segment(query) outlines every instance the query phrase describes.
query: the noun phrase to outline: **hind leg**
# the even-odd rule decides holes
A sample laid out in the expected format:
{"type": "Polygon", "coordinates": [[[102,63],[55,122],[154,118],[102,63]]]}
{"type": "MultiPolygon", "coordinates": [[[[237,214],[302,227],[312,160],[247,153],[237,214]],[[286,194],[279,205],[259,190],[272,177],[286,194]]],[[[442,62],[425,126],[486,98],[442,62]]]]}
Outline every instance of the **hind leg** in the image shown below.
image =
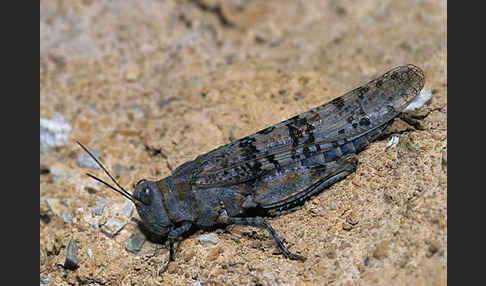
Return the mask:
{"type": "Polygon", "coordinates": [[[236,224],[241,225],[252,226],[266,229],[270,234],[280,249],[289,259],[296,260],[305,260],[305,257],[291,252],[286,248],[270,224],[261,217],[227,217],[222,216],[220,220],[221,223],[228,224],[236,224]]]}
{"type": "MultiPolygon", "coordinates": [[[[286,185],[281,177],[276,181],[272,181],[276,188],[291,188],[290,195],[284,200],[277,203],[277,207],[281,206],[286,208],[291,207],[300,202],[319,192],[340,180],[344,178],[356,169],[357,159],[355,155],[350,155],[332,164],[328,164],[325,170],[315,172],[296,174],[290,174],[297,179],[291,184],[286,185]]],[[[257,227],[266,229],[270,234],[280,249],[289,259],[296,260],[305,260],[305,257],[291,252],[284,245],[275,231],[269,223],[260,217],[229,217],[224,211],[218,219],[218,222],[225,224],[237,224],[257,227]]]]}
{"type": "Polygon", "coordinates": [[[254,202],[264,209],[276,211],[280,211],[291,208],[301,204],[310,197],[322,191],[355,171],[358,161],[356,155],[352,154],[335,161],[323,163],[317,160],[309,161],[305,162],[301,161],[271,173],[252,189],[254,202]]]}

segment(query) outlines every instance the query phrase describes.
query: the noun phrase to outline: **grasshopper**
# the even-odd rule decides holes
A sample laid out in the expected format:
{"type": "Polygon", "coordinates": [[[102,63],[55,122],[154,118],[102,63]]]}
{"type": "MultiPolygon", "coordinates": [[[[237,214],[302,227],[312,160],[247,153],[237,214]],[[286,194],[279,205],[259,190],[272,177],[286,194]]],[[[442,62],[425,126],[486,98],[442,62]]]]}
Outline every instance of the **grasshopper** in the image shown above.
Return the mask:
{"type": "Polygon", "coordinates": [[[132,194],[126,191],[110,174],[106,169],[81,143],[77,142],[98,164],[119,189],[90,174],[86,174],[116,191],[134,204],[143,223],[149,230],[168,239],[170,249],[168,261],[159,273],[164,272],[175,258],[174,244],[177,238],[194,228],[198,229],[234,224],[258,227],[267,230],[285,256],[294,260],[305,260],[304,256],[289,251],[271,226],[263,217],[270,215],[277,215],[292,209],[355,171],[358,163],[357,154],[384,133],[394,120],[417,96],[424,86],[425,78],[423,71],[413,64],[395,68],[362,86],[313,109],[211,151],[177,167],[171,175],[158,181],[141,180],[136,183],[132,194]]]}

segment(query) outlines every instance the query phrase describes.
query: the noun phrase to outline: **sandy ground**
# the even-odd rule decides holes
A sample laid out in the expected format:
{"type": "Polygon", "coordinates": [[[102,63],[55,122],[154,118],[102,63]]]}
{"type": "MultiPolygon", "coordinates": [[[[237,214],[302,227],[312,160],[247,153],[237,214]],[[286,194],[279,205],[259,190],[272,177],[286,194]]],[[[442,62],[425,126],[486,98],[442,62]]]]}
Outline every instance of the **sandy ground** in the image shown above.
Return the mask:
{"type": "Polygon", "coordinates": [[[40,154],[40,273],[51,285],[447,285],[447,142],[446,1],[182,1],[40,1],[40,118],[50,118],[57,114],[64,116],[72,128],[65,146],[40,154]],[[128,238],[137,231],[137,211],[122,215],[125,199],[87,177],[86,171],[106,179],[101,171],[79,167],[77,159],[84,153],[74,142],[79,140],[100,154],[101,160],[128,189],[141,178],[157,180],[169,175],[177,166],[217,147],[324,103],[396,66],[408,63],[420,66],[426,73],[426,88],[433,93],[432,101],[421,109],[421,130],[412,130],[398,119],[394,127],[400,139],[399,144],[385,150],[388,140],[377,141],[361,153],[357,171],[306,203],[301,209],[268,220],[290,249],[307,257],[305,262],[288,260],[281,255],[267,232],[251,227],[233,226],[212,231],[218,239],[207,245],[198,239],[207,231],[196,232],[177,243],[176,260],[162,277],[156,274],[168,258],[168,244],[145,241],[139,253],[130,252],[125,248],[128,238]],[[68,242],[73,238],[77,241],[79,267],[75,271],[63,268],[68,242]],[[110,217],[127,224],[113,237],[106,235],[101,229],[110,217]],[[99,196],[110,201],[98,216],[92,211],[100,200],[99,196]]]}

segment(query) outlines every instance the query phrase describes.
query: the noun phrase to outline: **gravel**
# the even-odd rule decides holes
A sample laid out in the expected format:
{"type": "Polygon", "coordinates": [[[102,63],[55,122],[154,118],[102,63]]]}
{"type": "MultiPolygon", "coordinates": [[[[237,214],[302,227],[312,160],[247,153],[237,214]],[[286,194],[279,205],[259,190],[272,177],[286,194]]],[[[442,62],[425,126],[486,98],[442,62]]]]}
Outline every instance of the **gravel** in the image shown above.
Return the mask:
{"type": "Polygon", "coordinates": [[[107,220],[107,221],[101,228],[102,232],[112,238],[118,234],[118,232],[128,223],[125,221],[121,221],[117,219],[111,218],[107,220]]]}
{"type": "Polygon", "coordinates": [[[216,245],[219,239],[217,234],[213,233],[208,233],[210,234],[205,234],[200,236],[198,239],[203,246],[206,247],[212,246],[216,245]]]}
{"type": "Polygon", "coordinates": [[[77,254],[78,248],[77,244],[74,238],[70,238],[72,239],[68,242],[67,253],[65,261],[64,266],[66,269],[75,270],[79,267],[77,254]]]}
{"type": "Polygon", "coordinates": [[[40,118],[40,152],[45,153],[49,151],[54,148],[64,146],[68,143],[68,137],[69,133],[72,129],[67,120],[64,116],[58,114],[51,118],[40,118]]]}

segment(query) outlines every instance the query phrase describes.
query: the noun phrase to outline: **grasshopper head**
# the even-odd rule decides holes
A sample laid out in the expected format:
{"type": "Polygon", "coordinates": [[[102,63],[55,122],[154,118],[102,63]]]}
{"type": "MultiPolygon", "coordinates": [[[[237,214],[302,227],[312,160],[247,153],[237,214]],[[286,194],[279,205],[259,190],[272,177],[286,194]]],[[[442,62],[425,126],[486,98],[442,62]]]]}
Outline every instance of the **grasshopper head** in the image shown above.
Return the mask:
{"type": "Polygon", "coordinates": [[[167,214],[167,212],[163,204],[162,196],[156,184],[158,183],[143,179],[136,183],[132,197],[134,200],[137,211],[144,224],[153,232],[160,235],[167,235],[173,226],[167,214]]]}
{"type": "Polygon", "coordinates": [[[142,179],[135,186],[133,194],[131,194],[124,189],[106,169],[96,157],[83,145],[79,142],[77,142],[84,150],[103,170],[110,179],[114,182],[117,187],[113,186],[91,174],[87,173],[88,176],[102,183],[124,197],[131,201],[136,207],[138,213],[144,224],[154,233],[165,236],[169,233],[173,226],[163,205],[162,196],[155,182],[142,179]]]}

